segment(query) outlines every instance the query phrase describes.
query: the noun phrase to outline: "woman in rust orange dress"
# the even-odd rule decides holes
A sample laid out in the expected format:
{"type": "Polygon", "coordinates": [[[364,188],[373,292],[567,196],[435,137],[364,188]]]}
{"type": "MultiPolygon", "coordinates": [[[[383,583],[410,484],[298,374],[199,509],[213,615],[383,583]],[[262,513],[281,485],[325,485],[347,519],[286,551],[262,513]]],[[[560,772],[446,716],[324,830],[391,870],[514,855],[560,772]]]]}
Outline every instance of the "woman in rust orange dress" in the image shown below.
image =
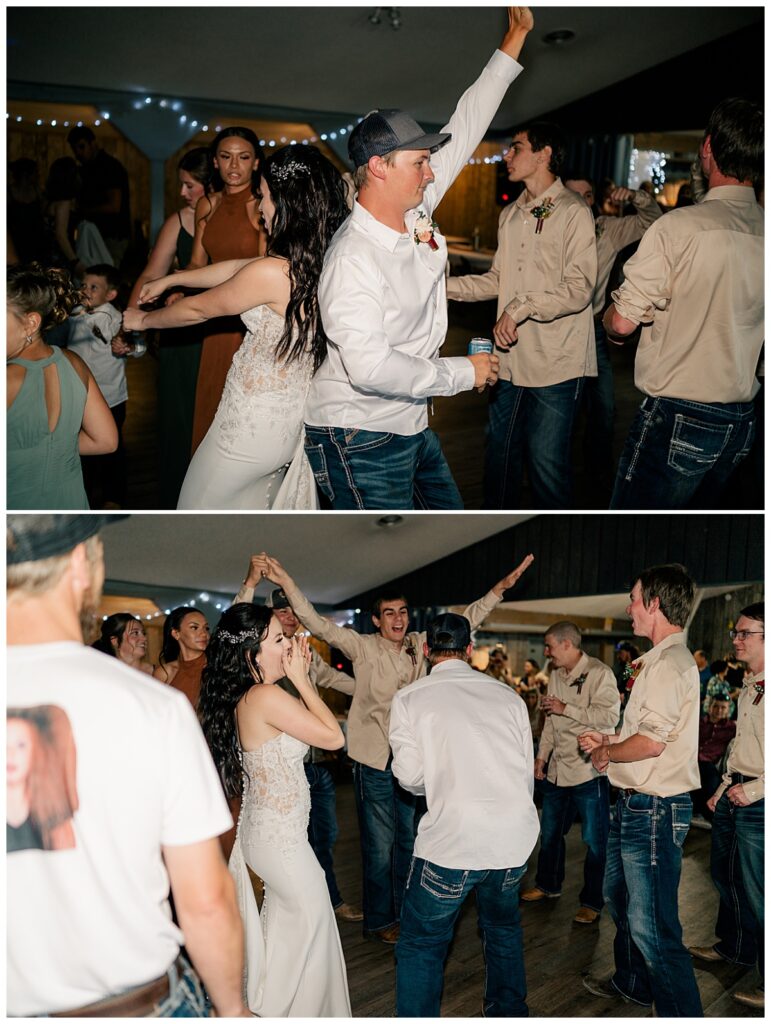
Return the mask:
{"type": "Polygon", "coordinates": [[[203,669],[206,665],[206,650],[209,641],[210,631],[206,617],[197,609],[187,606],[181,606],[172,610],[165,620],[163,632],[163,645],[158,665],[153,674],[155,678],[181,691],[187,696],[194,708],[197,707],[203,669]]]}
{"type": "MultiPolygon", "coordinates": [[[[195,209],[195,234],[191,259],[187,269],[195,269],[226,260],[258,257],[264,254],[266,247],[266,236],[260,220],[259,207],[259,184],[264,157],[257,138],[249,128],[234,126],[222,130],[213,141],[211,148],[215,171],[214,188],[219,190],[200,199],[195,209]]],[[[191,455],[195,451],[209,429],[220,400],[226,376],[234,355],[243,341],[245,329],[239,316],[209,320],[207,333],[202,346],[196,393],[191,455]]]]}

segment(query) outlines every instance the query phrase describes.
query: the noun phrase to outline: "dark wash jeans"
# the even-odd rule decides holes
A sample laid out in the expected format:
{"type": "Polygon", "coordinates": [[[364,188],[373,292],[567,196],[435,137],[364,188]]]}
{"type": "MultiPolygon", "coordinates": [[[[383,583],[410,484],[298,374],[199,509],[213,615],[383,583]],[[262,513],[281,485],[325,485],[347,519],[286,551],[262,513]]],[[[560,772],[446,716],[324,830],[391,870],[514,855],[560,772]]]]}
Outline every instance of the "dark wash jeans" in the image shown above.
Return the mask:
{"type": "Polygon", "coordinates": [[[487,870],[450,869],[416,857],[411,864],[402,911],[400,936],[396,946],[396,967],[397,1017],[439,1017],[446,955],[462,905],[470,892],[474,890],[486,965],[483,1010],[486,1017],[527,1017],[526,985],[519,906],[519,884],[527,865],[507,869],[487,870]]]}
{"type": "Polygon", "coordinates": [[[524,466],[526,465],[533,494],[534,507],[542,509],[568,509],[572,507],[572,470],[571,445],[575,416],[580,403],[584,379],[580,377],[546,387],[536,388],[517,386],[501,379],[491,390],[488,420],[485,471],[485,509],[516,509],[521,507],[521,489],[524,466]]]}
{"type": "Polygon", "coordinates": [[[415,435],[402,435],[349,428],[311,426],[306,424],[305,450],[320,491],[331,503],[334,509],[463,509],[463,502],[437,437],[429,428],[415,435]]]}
{"type": "Polygon", "coordinates": [[[745,807],[732,806],[725,793],[717,803],[712,825],[711,871],[713,881],[720,895],[720,902],[716,927],[718,941],[714,948],[729,961],[748,966],[757,963],[762,977],[764,946],[764,799],[745,807]]]}
{"type": "Polygon", "coordinates": [[[604,906],[602,892],[609,827],[609,784],[606,775],[575,786],[559,786],[545,780],[542,787],[541,842],[535,881],[536,887],[549,894],[560,894],[565,874],[565,836],[573,823],[576,813],[580,812],[582,837],[587,849],[584,865],[584,886],[579,895],[579,904],[601,913],[604,906]]]}
{"type": "Polygon", "coordinates": [[[710,404],[665,398],[645,397],[633,422],[620,459],[610,508],[623,510],[648,509],[712,508],[731,475],[751,450],[755,434],[754,403],[710,404]]]}
{"type": "Polygon", "coordinates": [[[359,823],[363,873],[362,882],[363,897],[364,931],[375,931],[389,927],[399,921],[405,884],[413,852],[415,835],[415,798],[400,787],[390,768],[390,764],[382,771],[354,761],[353,769],[356,804],[359,823]]]}
{"type": "Polygon", "coordinates": [[[584,454],[586,471],[591,474],[594,480],[593,487],[600,486],[605,492],[605,500],[611,490],[614,475],[612,453],[615,413],[614,378],[609,352],[609,344],[600,316],[595,316],[594,321],[595,338],[598,372],[598,377],[586,377],[584,381],[584,399],[586,411],[586,424],[584,442],[584,454]]]}
{"type": "Polygon", "coordinates": [[[311,806],[308,827],[308,836],[309,842],[324,872],[332,906],[336,908],[343,903],[338,887],[333,865],[333,850],[338,834],[335,784],[329,769],[322,763],[314,764],[306,761],[304,767],[310,790],[311,806]]]}
{"type": "Polygon", "coordinates": [[[615,988],[628,999],[641,1005],[655,1004],[657,1015],[664,1017],[701,1017],[703,1013],[691,958],[682,941],[682,930],[678,915],[678,896],[683,846],[690,824],[692,810],[690,793],[663,798],[636,793],[619,793],[611,818],[603,896],[617,929],[614,941],[615,972],[611,980],[615,988]]]}

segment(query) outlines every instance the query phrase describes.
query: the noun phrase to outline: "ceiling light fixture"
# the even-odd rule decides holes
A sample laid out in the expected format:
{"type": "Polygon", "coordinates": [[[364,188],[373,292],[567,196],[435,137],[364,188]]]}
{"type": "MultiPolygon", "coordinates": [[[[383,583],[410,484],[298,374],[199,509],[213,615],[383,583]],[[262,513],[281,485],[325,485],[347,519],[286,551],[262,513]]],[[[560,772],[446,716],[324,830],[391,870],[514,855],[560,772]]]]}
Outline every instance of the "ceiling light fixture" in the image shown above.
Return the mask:
{"type": "Polygon", "coordinates": [[[400,525],[404,522],[404,517],[400,515],[384,515],[376,520],[376,526],[383,528],[391,528],[400,525]]]}
{"type": "Polygon", "coordinates": [[[393,7],[375,7],[368,18],[369,23],[376,26],[383,23],[383,17],[387,18],[393,30],[398,30],[402,24],[400,9],[393,7]]]}
{"type": "Polygon", "coordinates": [[[576,33],[568,29],[561,29],[550,32],[543,36],[543,42],[550,46],[560,46],[572,42],[576,37],[576,33]]]}

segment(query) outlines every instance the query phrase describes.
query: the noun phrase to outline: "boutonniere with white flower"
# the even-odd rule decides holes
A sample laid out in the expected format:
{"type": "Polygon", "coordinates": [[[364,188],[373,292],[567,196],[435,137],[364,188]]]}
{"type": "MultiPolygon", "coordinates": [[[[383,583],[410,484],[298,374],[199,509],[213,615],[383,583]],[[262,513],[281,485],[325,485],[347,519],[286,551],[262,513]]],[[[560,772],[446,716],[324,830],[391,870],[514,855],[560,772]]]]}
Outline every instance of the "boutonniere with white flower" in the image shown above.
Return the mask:
{"type": "Polygon", "coordinates": [[[438,226],[426,212],[421,209],[414,226],[413,235],[416,244],[426,243],[432,251],[437,251],[439,247],[434,237],[434,234],[438,226]]]}
{"type": "Polygon", "coordinates": [[[544,220],[548,218],[554,210],[554,202],[551,197],[547,197],[539,206],[533,208],[531,212],[536,221],[535,235],[542,233],[544,220]]]}
{"type": "Polygon", "coordinates": [[[756,681],[753,685],[753,689],[756,691],[756,695],[753,701],[753,705],[758,705],[761,701],[764,695],[764,679],[756,681]]]}

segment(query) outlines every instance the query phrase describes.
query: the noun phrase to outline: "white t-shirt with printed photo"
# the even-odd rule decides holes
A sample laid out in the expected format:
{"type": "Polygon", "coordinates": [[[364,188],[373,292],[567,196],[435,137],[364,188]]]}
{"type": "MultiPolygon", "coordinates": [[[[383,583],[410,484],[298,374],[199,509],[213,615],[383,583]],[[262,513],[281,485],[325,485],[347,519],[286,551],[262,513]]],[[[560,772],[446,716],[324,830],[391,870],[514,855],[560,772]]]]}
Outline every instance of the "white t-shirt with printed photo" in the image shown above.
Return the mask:
{"type": "Polygon", "coordinates": [[[7,908],[8,932],[7,1009],[10,1016],[42,1015],[83,1006],[162,976],[178,954],[183,936],[170,917],[168,876],[161,857],[161,846],[188,845],[208,840],[230,829],[232,821],[213,762],[194,712],[186,697],[111,657],[73,642],[8,647],[8,788],[28,795],[27,801],[7,800],[7,908]]]}

